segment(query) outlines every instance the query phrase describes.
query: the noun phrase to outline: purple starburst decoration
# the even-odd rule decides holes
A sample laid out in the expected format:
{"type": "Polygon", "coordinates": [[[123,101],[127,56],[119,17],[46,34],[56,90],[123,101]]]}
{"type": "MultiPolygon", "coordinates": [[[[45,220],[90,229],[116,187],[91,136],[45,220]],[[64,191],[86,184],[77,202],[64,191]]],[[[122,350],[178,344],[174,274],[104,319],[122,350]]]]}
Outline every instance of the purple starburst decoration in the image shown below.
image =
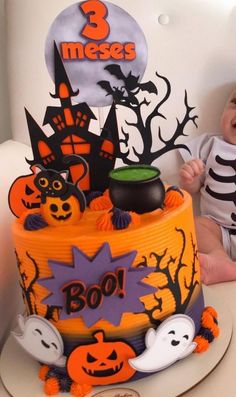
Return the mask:
{"type": "Polygon", "coordinates": [[[98,251],[94,257],[90,258],[86,254],[76,247],[72,247],[73,263],[65,263],[49,259],[48,263],[52,271],[53,276],[49,278],[38,279],[38,283],[49,290],[50,294],[42,300],[43,304],[60,307],[60,320],[82,317],[86,325],[90,327],[101,319],[106,320],[115,326],[119,325],[123,314],[128,312],[137,313],[144,312],[144,305],[140,302],[140,297],[154,293],[157,289],[147,284],[141,280],[153,272],[153,268],[131,268],[132,264],[136,256],[137,252],[133,251],[118,257],[112,258],[110,247],[106,242],[98,251]],[[110,296],[106,296],[99,291],[101,294],[101,301],[97,308],[93,308],[86,304],[86,298],[88,290],[94,287],[100,290],[101,281],[109,274],[117,281],[117,285],[114,291],[110,296]],[[84,306],[81,310],[68,312],[65,290],[69,284],[81,283],[85,289],[82,298],[85,302],[84,306]],[[123,279],[123,291],[119,290],[118,275],[120,270],[125,276],[123,279]]]}

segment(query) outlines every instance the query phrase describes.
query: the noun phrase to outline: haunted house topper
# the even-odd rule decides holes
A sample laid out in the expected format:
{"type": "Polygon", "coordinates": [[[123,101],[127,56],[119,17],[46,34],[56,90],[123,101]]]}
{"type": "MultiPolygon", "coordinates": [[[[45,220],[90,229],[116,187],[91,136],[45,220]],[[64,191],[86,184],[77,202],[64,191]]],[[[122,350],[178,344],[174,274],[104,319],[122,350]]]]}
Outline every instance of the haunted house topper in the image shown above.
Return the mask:
{"type": "Polygon", "coordinates": [[[108,174],[114,167],[115,161],[119,154],[119,138],[115,104],[113,103],[103,127],[100,135],[95,134],[89,130],[90,121],[97,118],[86,103],[72,104],[73,95],[77,95],[79,90],[74,91],[72,88],[58,50],[56,44],[54,45],[55,87],[55,93],[50,95],[54,98],[60,100],[60,106],[48,106],[46,110],[43,122],[43,126],[50,125],[54,132],[48,137],[43,130],[37,123],[27,109],[25,110],[30,138],[33,154],[33,160],[27,159],[27,162],[30,164],[32,173],[21,177],[20,183],[16,180],[11,187],[9,197],[9,204],[13,213],[18,217],[22,214],[23,210],[40,207],[40,194],[32,183],[35,177],[34,166],[40,165],[47,169],[53,169],[58,171],[69,170],[69,180],[75,183],[79,180],[83,172],[83,168],[80,163],[76,161],[76,156],[70,164],[65,164],[64,157],[67,155],[78,155],[83,157],[86,161],[88,165],[88,173],[79,183],[81,189],[86,192],[95,191],[104,192],[109,184],[108,174]]]}
{"type": "MultiPolygon", "coordinates": [[[[70,164],[65,164],[64,159],[66,155],[78,155],[83,157],[88,165],[88,173],[79,183],[80,188],[85,192],[97,191],[103,192],[109,187],[109,172],[114,168],[117,159],[121,159],[125,165],[136,164],[151,164],[158,158],[166,153],[179,148],[188,149],[185,145],[181,143],[180,138],[186,135],[185,128],[190,121],[196,125],[196,115],[190,115],[194,108],[189,106],[186,91],[184,97],[185,113],[181,121],[177,119],[176,129],[168,140],[164,138],[164,133],[159,126],[157,133],[152,130],[153,120],[166,117],[161,111],[161,107],[169,98],[171,91],[171,85],[167,78],[156,73],[157,78],[166,84],[166,91],[161,98],[157,86],[153,81],[140,82],[146,66],[145,56],[139,54],[138,48],[139,40],[134,39],[135,57],[121,62],[113,57],[108,61],[115,59],[116,63],[102,62],[104,75],[97,73],[98,63],[101,69],[101,59],[94,58],[89,60],[93,68],[93,75],[97,77],[96,85],[96,95],[110,98],[112,104],[100,134],[96,134],[90,131],[90,121],[97,119],[87,102],[78,102],[81,87],[71,84],[67,71],[72,62],[77,67],[82,68],[83,64],[80,59],[66,59],[62,42],[57,40],[59,47],[54,43],[54,54],[53,71],[55,87],[55,92],[52,97],[60,101],[60,106],[47,106],[44,119],[39,125],[27,109],[25,111],[33,154],[33,159],[27,159],[33,173],[23,176],[12,184],[9,195],[9,204],[13,213],[18,217],[22,214],[24,210],[38,208],[40,204],[40,195],[33,183],[35,176],[34,166],[40,165],[47,169],[53,169],[57,171],[69,170],[69,181],[76,183],[80,178],[83,171],[81,164],[74,159],[70,164]],[[132,114],[132,121],[126,120],[119,134],[117,119],[117,110],[118,106],[128,108],[132,114]],[[140,134],[142,145],[132,144],[131,134],[134,130],[140,134]],[[156,104],[147,116],[143,117],[143,107],[148,110],[151,103],[150,96],[156,104]],[[135,62],[140,63],[140,58],[144,66],[139,73],[135,67],[135,62]],[[48,125],[52,128],[53,132],[49,137],[46,130],[48,125]],[[72,105],[72,100],[77,103],[72,105]]],[[[127,15],[123,10],[107,2],[95,1],[88,0],[74,5],[80,16],[84,13],[80,36],[89,26],[90,15],[89,7],[104,7],[108,12],[103,15],[104,22],[109,25],[109,37],[113,30],[116,18],[110,19],[114,6],[126,21],[127,15]]],[[[90,82],[87,74],[83,81],[90,82]]],[[[80,69],[78,75],[84,74],[80,69]]],[[[52,31],[49,35],[52,40],[52,31]]],[[[83,84],[82,91],[85,89],[83,84]]]]}
{"type": "MultiPolygon", "coordinates": [[[[82,156],[86,161],[89,167],[86,177],[81,181],[80,186],[84,191],[96,190],[103,191],[107,188],[109,171],[113,169],[119,146],[118,130],[114,103],[112,106],[100,135],[97,135],[88,130],[91,119],[96,119],[96,117],[90,108],[86,103],[82,103],[73,105],[71,98],[78,94],[78,90],[74,91],[72,88],[58,50],[56,44],[54,45],[55,67],[55,93],[52,97],[60,100],[61,106],[57,107],[47,107],[43,123],[43,125],[49,124],[55,133],[47,137],[31,116],[27,110],[26,114],[34,158],[29,164],[41,164],[46,168],[50,168],[60,171],[67,168],[63,159],[65,155],[72,154],[76,154],[82,156]]],[[[76,165],[76,160],[69,168],[70,176],[72,181],[76,182],[79,178],[82,171],[81,165],[76,165]]]]}

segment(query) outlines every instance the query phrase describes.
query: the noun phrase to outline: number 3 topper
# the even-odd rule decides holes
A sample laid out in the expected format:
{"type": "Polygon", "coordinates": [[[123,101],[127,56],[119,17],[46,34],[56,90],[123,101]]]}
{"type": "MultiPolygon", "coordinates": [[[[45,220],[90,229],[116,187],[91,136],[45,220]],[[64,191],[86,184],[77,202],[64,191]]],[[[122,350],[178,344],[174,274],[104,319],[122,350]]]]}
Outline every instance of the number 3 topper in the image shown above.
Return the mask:
{"type": "Polygon", "coordinates": [[[86,102],[89,106],[98,107],[111,105],[113,100],[112,96],[105,93],[97,83],[100,81],[108,79],[112,87],[118,84],[114,76],[108,74],[105,67],[113,63],[119,64],[126,77],[131,71],[133,76],[139,76],[140,82],[146,68],[148,56],[147,43],[143,31],[133,16],[120,7],[107,1],[91,0],[78,2],[64,9],[60,13],[54,20],[49,30],[47,37],[45,50],[46,62],[47,67],[52,78],[55,82],[55,71],[53,54],[54,42],[60,50],[60,54],[72,87],[80,88],[79,95],[73,97],[73,101],[79,103],[86,102]],[[62,23],[64,28],[61,29],[62,23]]]}
{"type": "Polygon", "coordinates": [[[82,29],[80,34],[85,37],[94,40],[103,40],[109,35],[110,31],[110,27],[106,19],[108,12],[106,5],[98,0],[89,0],[79,5],[80,9],[85,14],[83,15],[88,16],[88,22],[82,29]]]}

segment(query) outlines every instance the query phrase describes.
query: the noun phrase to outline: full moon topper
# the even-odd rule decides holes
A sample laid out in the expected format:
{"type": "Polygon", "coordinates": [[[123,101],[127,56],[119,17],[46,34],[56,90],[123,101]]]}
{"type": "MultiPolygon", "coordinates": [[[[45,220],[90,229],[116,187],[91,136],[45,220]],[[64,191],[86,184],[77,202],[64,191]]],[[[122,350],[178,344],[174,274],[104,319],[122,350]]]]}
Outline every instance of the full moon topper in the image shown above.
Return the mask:
{"type": "Polygon", "coordinates": [[[106,1],[94,0],[89,0],[81,2],[75,3],[64,10],[57,16],[52,24],[47,37],[46,43],[45,54],[46,62],[50,75],[54,79],[53,45],[55,41],[58,48],[69,78],[73,88],[81,87],[79,96],[73,98],[75,102],[86,102],[90,106],[106,106],[112,103],[112,96],[105,96],[103,91],[97,84],[98,80],[104,80],[108,77],[104,69],[108,64],[118,63],[126,75],[131,71],[136,76],[141,79],[146,68],[147,62],[147,45],[145,37],[140,27],[133,17],[125,10],[113,4],[106,1]]]}

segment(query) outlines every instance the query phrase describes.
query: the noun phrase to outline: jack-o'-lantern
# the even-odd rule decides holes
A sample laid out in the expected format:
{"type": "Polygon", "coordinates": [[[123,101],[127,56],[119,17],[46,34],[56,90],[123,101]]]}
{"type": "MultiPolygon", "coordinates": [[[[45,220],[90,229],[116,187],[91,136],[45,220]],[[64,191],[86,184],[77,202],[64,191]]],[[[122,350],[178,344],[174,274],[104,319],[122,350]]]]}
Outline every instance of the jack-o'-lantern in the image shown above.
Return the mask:
{"type": "Polygon", "coordinates": [[[93,335],[97,342],[87,345],[83,345],[76,348],[72,352],[68,358],[67,365],[67,370],[69,375],[72,380],[78,383],[93,385],[101,385],[117,383],[126,381],[134,375],[135,371],[128,363],[128,360],[136,356],[135,352],[131,346],[122,341],[104,341],[104,334],[102,331],[98,331],[93,335]]]}
{"type": "Polygon", "coordinates": [[[41,212],[44,219],[49,225],[54,226],[72,225],[78,223],[82,216],[82,213],[80,208],[80,204],[77,198],[72,195],[67,200],[63,200],[59,197],[47,197],[45,203],[41,205],[41,212]]]}
{"type": "Polygon", "coordinates": [[[32,209],[39,208],[41,203],[41,197],[40,192],[34,184],[34,180],[36,176],[34,166],[32,166],[31,169],[33,171],[32,174],[21,176],[16,179],[13,183],[10,189],[9,194],[8,201],[9,199],[9,205],[11,210],[16,217],[20,217],[26,210],[32,209]]]}

